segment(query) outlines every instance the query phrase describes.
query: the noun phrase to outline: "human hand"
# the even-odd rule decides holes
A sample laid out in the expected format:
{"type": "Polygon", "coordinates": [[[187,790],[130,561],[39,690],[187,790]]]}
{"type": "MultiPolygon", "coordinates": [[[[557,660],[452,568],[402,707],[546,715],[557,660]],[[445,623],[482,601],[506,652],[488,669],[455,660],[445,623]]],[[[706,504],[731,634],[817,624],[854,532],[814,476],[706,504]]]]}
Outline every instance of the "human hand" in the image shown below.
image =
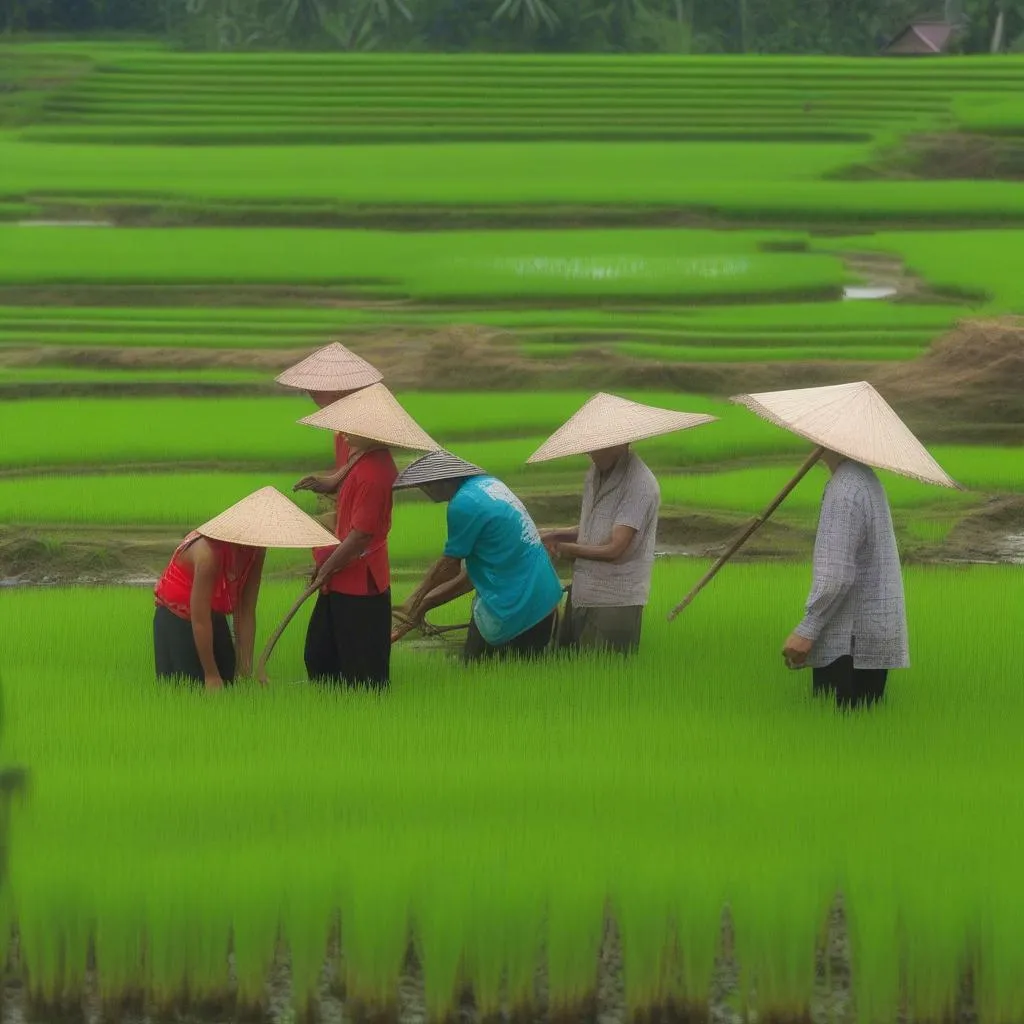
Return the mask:
{"type": "Polygon", "coordinates": [[[312,474],[301,478],[298,482],[293,485],[293,491],[307,490],[319,494],[329,494],[333,490],[330,478],[326,478],[316,474],[312,474]]]}
{"type": "Polygon", "coordinates": [[[574,543],[565,542],[554,545],[554,553],[556,557],[566,561],[570,561],[575,560],[578,555],[578,545],[574,543]]]}
{"type": "Polygon", "coordinates": [[[324,567],[319,567],[313,571],[310,577],[310,588],[318,590],[324,595],[328,592],[328,584],[333,572],[324,572],[324,567]]]}
{"type": "Polygon", "coordinates": [[[805,638],[794,632],[786,640],[782,653],[788,668],[798,668],[804,665],[813,645],[813,641],[805,638]]]}
{"type": "Polygon", "coordinates": [[[415,628],[414,623],[406,620],[400,622],[392,628],[390,641],[392,644],[396,643],[415,628]]]}
{"type": "Polygon", "coordinates": [[[207,675],[205,679],[205,686],[206,690],[221,690],[224,686],[223,679],[218,675],[207,675]]]}

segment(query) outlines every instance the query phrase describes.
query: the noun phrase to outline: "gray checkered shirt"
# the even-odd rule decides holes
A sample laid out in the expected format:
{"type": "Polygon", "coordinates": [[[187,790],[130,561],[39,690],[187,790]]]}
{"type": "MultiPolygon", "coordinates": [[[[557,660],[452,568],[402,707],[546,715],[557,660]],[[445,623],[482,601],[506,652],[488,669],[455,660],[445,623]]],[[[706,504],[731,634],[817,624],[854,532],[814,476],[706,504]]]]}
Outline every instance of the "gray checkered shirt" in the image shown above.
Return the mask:
{"type": "Polygon", "coordinates": [[[576,559],[572,583],[572,602],[574,607],[630,607],[647,605],[654,558],[658,512],[660,504],[660,488],[653,474],[634,452],[629,451],[603,478],[593,465],[589,471],[584,486],[578,540],[582,545],[602,545],[608,543],[616,526],[632,527],[636,532],[625,552],[614,563],[576,559]]]}
{"type": "Polygon", "coordinates": [[[901,569],[889,506],[883,487],[873,471],[865,465],[847,460],[840,464],[825,487],[813,558],[813,580],[804,618],[795,632],[815,642],[806,663],[812,667],[822,667],[845,655],[852,655],[856,669],[895,669],[909,666],[907,630],[901,569]]]}

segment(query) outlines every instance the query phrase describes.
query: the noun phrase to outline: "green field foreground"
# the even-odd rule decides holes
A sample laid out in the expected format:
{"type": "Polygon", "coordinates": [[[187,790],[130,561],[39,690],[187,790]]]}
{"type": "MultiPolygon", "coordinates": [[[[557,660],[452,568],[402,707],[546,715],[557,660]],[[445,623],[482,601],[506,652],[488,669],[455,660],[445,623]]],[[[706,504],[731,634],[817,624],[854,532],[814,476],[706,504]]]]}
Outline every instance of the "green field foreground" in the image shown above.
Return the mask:
{"type": "MultiPolygon", "coordinates": [[[[171,999],[186,976],[195,994],[224,986],[227,933],[234,928],[240,989],[253,999],[261,993],[279,924],[291,947],[296,1004],[312,991],[331,915],[341,910],[349,999],[382,1004],[394,990],[410,914],[415,918],[432,1010],[447,1008],[462,961],[483,1008],[494,1008],[503,966],[515,999],[528,998],[546,910],[552,1005],[570,1008],[592,988],[604,901],[610,899],[621,927],[629,1005],[647,1006],[659,995],[659,962],[671,918],[678,926],[687,999],[707,998],[722,906],[728,901],[735,917],[743,999],[756,982],[758,1007],[796,1014],[812,995],[814,944],[835,891],[841,888],[849,911],[856,997],[863,1019],[892,1019],[902,980],[917,1019],[938,1019],[952,999],[966,957],[978,957],[977,998],[983,1020],[1015,1020],[1022,1009],[1020,917],[1012,900],[992,899],[1016,886],[1021,837],[1018,654],[1006,642],[1001,611],[1024,601],[1019,570],[908,570],[907,582],[914,668],[894,675],[888,707],[848,722],[809,701],[807,676],[786,672],[777,650],[799,612],[809,573],[805,566],[731,567],[676,624],[662,618],[702,567],[675,563],[658,570],[645,650],[636,662],[454,672],[440,655],[398,648],[393,691],[384,697],[321,693],[287,684],[301,675],[301,624],[284,637],[266,693],[246,686],[212,700],[154,687],[150,680],[150,594],[136,588],[7,594],[0,607],[4,643],[5,757],[33,766],[33,796],[13,816],[8,913],[17,915],[26,960],[43,1003],[54,994],[62,942],[71,988],[82,978],[86,940],[94,928],[102,983],[109,993],[146,978],[156,1001],[171,999]],[[65,622],[58,646],[48,624],[65,622]]],[[[269,587],[260,608],[262,637],[295,593],[291,585],[269,587]]]]}

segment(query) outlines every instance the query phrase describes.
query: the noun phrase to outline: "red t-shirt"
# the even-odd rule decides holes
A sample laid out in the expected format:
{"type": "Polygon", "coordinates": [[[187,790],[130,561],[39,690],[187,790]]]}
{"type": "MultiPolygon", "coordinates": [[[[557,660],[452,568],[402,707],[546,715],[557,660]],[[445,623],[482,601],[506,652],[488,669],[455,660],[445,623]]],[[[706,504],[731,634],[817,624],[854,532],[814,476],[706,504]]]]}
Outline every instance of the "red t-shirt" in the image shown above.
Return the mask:
{"type": "MultiPolygon", "coordinates": [[[[391,526],[393,498],[392,486],[398,474],[391,453],[384,448],[365,453],[353,466],[342,483],[337,499],[336,537],[342,541],[354,530],[372,535],[365,553],[334,574],[328,582],[328,590],[349,595],[362,596],[386,591],[390,585],[390,576],[387,539],[391,526]]],[[[319,548],[314,550],[314,558],[318,566],[327,560],[335,548],[319,548]]]]}

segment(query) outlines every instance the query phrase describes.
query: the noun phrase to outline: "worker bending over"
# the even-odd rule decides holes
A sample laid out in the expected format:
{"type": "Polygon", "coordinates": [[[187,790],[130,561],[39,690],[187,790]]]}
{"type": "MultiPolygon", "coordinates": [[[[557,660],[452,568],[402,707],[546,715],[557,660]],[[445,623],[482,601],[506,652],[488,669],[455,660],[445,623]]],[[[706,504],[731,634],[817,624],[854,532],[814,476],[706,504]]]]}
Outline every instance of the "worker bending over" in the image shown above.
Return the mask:
{"type": "Polygon", "coordinates": [[[219,689],[237,676],[251,676],[255,636],[255,614],[266,547],[306,547],[310,545],[336,543],[331,534],[274,488],[264,487],[189,534],[177,548],[155,587],[153,633],[156,675],[158,679],[183,679],[205,684],[207,689],[219,689]],[[234,630],[229,626],[228,617],[232,617],[234,630]]]}
{"type": "Polygon", "coordinates": [[[464,649],[465,661],[508,656],[535,657],[551,646],[562,587],[530,514],[508,487],[485,471],[442,450],[420,458],[399,475],[395,489],[419,487],[435,502],[447,502],[447,538],[443,555],[400,610],[407,623],[397,635],[419,624],[428,611],[475,590],[471,621],[464,649]]]}

